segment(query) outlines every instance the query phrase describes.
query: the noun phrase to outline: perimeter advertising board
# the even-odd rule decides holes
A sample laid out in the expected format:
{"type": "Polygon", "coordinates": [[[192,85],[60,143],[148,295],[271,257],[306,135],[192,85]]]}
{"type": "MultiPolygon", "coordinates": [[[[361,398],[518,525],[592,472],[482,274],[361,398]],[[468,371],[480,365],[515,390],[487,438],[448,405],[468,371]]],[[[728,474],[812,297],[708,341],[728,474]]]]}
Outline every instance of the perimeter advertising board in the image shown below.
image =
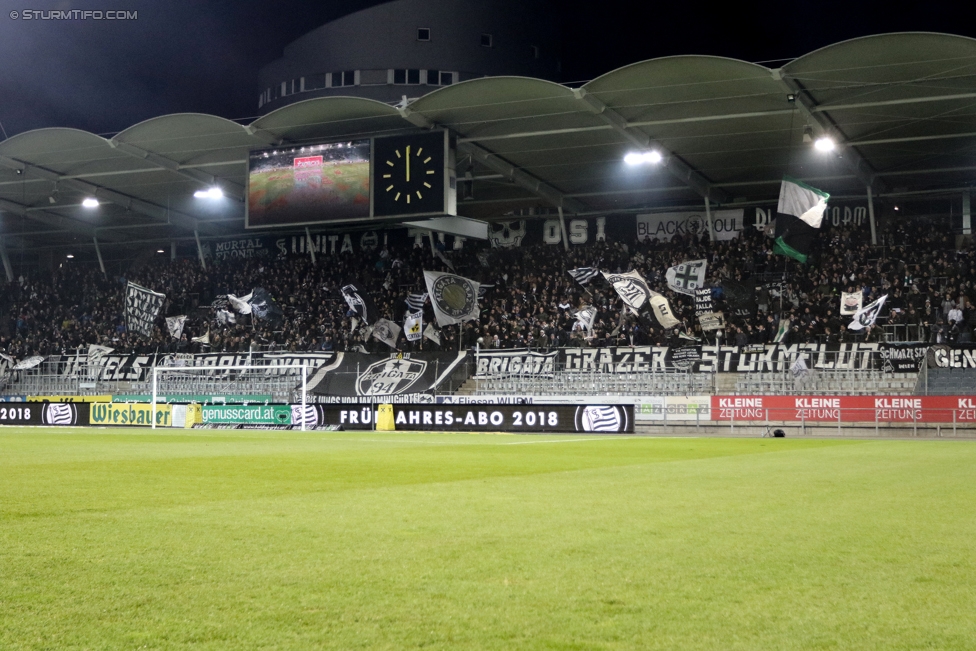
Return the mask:
{"type": "Polygon", "coordinates": [[[35,425],[56,426],[89,425],[89,403],[31,403],[0,403],[0,425],[35,425]]]}
{"type": "MultiPolygon", "coordinates": [[[[140,426],[149,427],[153,426],[153,412],[151,404],[129,403],[117,403],[106,402],[102,403],[92,403],[90,413],[90,424],[97,425],[140,426]]],[[[160,427],[172,427],[172,405],[157,405],[155,413],[155,426],[160,427]]]]}
{"type": "Polygon", "coordinates": [[[291,425],[291,407],[284,405],[260,406],[214,406],[203,406],[201,410],[202,423],[207,424],[249,424],[272,425],[291,425]]]}
{"type": "Polygon", "coordinates": [[[712,420],[721,421],[765,421],[823,422],[916,423],[976,423],[976,398],[969,396],[712,396],[712,420]]]}
{"type": "MultiPolygon", "coordinates": [[[[395,405],[393,406],[395,429],[410,431],[499,431],[515,433],[541,433],[548,432],[571,433],[630,433],[634,431],[634,405],[575,405],[557,404],[466,406],[424,404],[420,405],[395,405]]],[[[305,427],[340,426],[346,429],[373,430],[376,415],[374,406],[353,406],[307,405],[304,414],[305,427]]],[[[292,424],[300,426],[303,415],[300,405],[292,405],[292,424]]]]}

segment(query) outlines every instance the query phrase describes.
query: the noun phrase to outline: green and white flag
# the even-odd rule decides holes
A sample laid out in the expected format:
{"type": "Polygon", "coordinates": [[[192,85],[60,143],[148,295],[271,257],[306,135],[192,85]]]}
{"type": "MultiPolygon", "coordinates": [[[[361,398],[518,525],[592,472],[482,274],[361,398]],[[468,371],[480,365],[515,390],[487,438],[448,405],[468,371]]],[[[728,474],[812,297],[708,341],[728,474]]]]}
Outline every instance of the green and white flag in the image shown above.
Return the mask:
{"type": "Polygon", "coordinates": [[[774,252],[794,258],[802,263],[806,262],[814,240],[821,226],[824,212],[830,195],[800,181],[785,176],[782,180],[777,210],[774,252]]]}

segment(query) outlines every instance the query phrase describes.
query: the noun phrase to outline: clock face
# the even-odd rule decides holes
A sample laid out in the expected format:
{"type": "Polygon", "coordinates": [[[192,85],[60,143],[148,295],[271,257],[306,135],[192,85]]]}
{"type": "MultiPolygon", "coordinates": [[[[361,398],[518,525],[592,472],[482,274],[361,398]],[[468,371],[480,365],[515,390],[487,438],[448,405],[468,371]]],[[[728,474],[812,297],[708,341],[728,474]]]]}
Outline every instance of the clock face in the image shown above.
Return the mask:
{"type": "Polygon", "coordinates": [[[444,196],[445,132],[440,131],[412,136],[401,136],[376,139],[373,162],[374,183],[373,188],[374,216],[382,216],[439,213],[444,213],[444,196]]]}

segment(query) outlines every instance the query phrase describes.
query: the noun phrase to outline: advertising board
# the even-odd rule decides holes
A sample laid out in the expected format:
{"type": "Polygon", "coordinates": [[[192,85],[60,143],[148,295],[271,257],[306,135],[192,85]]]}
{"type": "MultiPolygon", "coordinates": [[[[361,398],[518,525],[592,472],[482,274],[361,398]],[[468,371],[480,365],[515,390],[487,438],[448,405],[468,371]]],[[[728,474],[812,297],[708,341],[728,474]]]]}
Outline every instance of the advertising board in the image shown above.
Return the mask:
{"type": "Polygon", "coordinates": [[[235,406],[211,405],[202,407],[201,411],[202,423],[207,424],[242,424],[287,425],[291,424],[291,408],[285,405],[259,406],[235,406]]]}
{"type": "Polygon", "coordinates": [[[39,425],[56,426],[85,425],[89,424],[89,403],[45,403],[41,404],[29,402],[25,403],[0,403],[0,425],[39,425]]]}
{"type": "Polygon", "coordinates": [[[763,421],[829,422],[928,423],[967,423],[976,422],[976,398],[969,396],[715,396],[711,397],[712,407],[712,419],[719,421],[763,421]]]}
{"type": "MultiPolygon", "coordinates": [[[[99,402],[91,404],[90,415],[90,425],[142,426],[149,427],[153,425],[153,417],[152,404],[99,402]]],[[[157,427],[172,427],[172,405],[156,405],[155,422],[157,427]]]]}
{"type": "MultiPolygon", "coordinates": [[[[630,433],[634,431],[634,408],[631,404],[619,405],[601,404],[595,405],[545,404],[519,405],[405,405],[393,404],[395,429],[411,431],[452,431],[550,432],[630,433]]],[[[327,405],[306,405],[304,416],[306,428],[335,425],[348,429],[372,430],[376,415],[374,405],[355,406],[327,405]]],[[[302,413],[300,405],[292,405],[292,423],[301,424],[302,413]]]]}

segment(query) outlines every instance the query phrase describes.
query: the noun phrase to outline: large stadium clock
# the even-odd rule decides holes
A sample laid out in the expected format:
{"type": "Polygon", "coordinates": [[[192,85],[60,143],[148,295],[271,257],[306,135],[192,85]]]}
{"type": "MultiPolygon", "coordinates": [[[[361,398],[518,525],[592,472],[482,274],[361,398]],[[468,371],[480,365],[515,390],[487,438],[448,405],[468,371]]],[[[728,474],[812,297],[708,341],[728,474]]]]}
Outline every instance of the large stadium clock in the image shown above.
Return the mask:
{"type": "Polygon", "coordinates": [[[413,135],[376,138],[374,144],[372,173],[373,217],[383,217],[417,215],[442,215],[454,213],[450,180],[451,161],[448,135],[444,130],[413,135]]]}

